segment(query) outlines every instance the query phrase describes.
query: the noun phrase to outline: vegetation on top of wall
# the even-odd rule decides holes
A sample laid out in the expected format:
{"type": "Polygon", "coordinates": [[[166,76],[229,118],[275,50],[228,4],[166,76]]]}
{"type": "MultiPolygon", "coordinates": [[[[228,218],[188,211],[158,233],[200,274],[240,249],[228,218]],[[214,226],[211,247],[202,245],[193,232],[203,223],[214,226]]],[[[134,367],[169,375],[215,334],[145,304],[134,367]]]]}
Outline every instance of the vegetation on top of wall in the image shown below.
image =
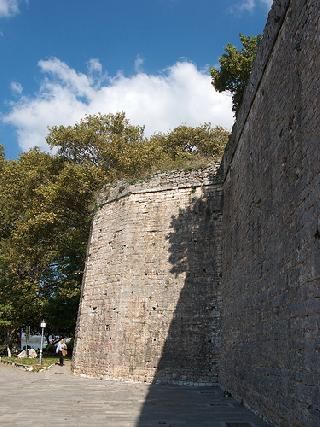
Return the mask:
{"type": "Polygon", "coordinates": [[[143,127],[131,125],[122,112],[114,115],[100,115],[88,116],[73,126],[57,126],[50,129],[47,139],[55,154],[41,152],[36,148],[24,153],[16,160],[6,160],[2,149],[0,156],[0,332],[9,344],[18,333],[20,328],[27,325],[31,326],[31,331],[37,331],[42,317],[47,321],[46,333],[71,335],[74,331],[87,243],[97,194],[104,185],[119,179],[135,179],[147,176],[158,170],[165,170],[203,166],[221,158],[229,133],[220,127],[213,128],[208,124],[196,127],[181,126],[168,133],[159,133],[146,138],[143,127]]]}
{"type": "Polygon", "coordinates": [[[139,178],[159,170],[177,169],[199,163],[206,164],[221,158],[229,135],[227,131],[220,127],[212,128],[210,124],[206,123],[198,127],[180,126],[168,133],[157,133],[148,138],[144,134],[144,127],[131,125],[124,113],[87,116],[74,126],[58,126],[51,128],[47,141],[50,146],[58,148],[58,155],[65,160],[88,167],[95,167],[107,182],[125,178],[139,178]]]}
{"type": "Polygon", "coordinates": [[[245,89],[248,83],[254,61],[256,57],[258,46],[262,39],[262,35],[252,36],[246,36],[240,33],[240,40],[243,47],[239,50],[231,44],[228,44],[225,48],[225,53],[219,58],[220,65],[220,69],[213,67],[209,70],[212,78],[212,84],[217,91],[222,92],[227,91],[232,94],[233,110],[236,116],[241,105],[245,89]]]}

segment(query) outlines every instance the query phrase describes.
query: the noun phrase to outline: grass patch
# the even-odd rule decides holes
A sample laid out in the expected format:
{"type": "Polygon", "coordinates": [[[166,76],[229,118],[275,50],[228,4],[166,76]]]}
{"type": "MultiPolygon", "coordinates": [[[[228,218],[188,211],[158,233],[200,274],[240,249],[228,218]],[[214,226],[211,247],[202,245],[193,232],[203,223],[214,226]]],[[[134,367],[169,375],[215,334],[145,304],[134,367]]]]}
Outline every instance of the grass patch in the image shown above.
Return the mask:
{"type": "Polygon", "coordinates": [[[2,358],[1,356],[1,361],[9,363],[15,363],[21,365],[28,366],[32,366],[34,371],[38,371],[42,368],[46,368],[56,363],[59,359],[56,357],[43,357],[42,360],[42,365],[40,365],[40,361],[38,357],[33,359],[31,358],[23,358],[11,357],[3,356],[2,358]]]}

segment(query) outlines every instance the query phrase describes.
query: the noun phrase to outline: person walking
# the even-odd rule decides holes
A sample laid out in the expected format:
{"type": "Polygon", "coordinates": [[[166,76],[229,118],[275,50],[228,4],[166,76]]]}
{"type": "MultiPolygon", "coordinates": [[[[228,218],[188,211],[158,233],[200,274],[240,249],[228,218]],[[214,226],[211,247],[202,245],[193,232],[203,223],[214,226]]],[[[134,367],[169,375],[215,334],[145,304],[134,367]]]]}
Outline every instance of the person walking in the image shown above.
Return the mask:
{"type": "Polygon", "coordinates": [[[67,346],[65,342],[64,337],[60,337],[62,338],[58,341],[56,352],[58,354],[59,358],[59,364],[60,366],[64,366],[64,358],[67,354],[67,346]]]}

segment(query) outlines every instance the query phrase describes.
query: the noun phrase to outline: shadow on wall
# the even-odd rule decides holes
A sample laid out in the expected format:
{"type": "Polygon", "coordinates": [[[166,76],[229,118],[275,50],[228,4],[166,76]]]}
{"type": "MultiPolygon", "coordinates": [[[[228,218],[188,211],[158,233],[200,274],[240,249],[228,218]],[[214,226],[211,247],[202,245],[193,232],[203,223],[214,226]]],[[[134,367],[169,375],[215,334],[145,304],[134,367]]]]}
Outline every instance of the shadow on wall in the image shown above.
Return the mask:
{"type": "Polygon", "coordinates": [[[155,386],[156,383],[197,384],[216,384],[218,380],[218,360],[220,352],[221,335],[220,330],[220,305],[219,286],[221,278],[221,251],[220,246],[222,215],[222,192],[219,184],[205,188],[205,194],[200,198],[194,198],[190,206],[185,209],[181,209],[178,215],[172,218],[171,225],[172,231],[168,236],[169,244],[169,260],[172,265],[170,272],[173,276],[185,275],[185,281],[169,328],[167,337],[153,382],[149,390],[136,427],[157,425],[164,417],[169,421],[164,424],[170,424],[170,414],[175,415],[177,410],[181,413],[182,408],[177,408],[170,397],[170,387],[160,388],[155,386]],[[155,402],[157,402],[157,410],[155,411],[155,402]]]}

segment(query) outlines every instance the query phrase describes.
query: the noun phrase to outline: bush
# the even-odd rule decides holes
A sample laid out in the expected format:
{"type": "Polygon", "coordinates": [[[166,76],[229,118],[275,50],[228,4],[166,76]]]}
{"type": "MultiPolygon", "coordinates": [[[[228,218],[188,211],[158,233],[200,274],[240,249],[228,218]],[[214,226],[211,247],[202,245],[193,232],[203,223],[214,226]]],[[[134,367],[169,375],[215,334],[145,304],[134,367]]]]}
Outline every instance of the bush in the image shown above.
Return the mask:
{"type": "Polygon", "coordinates": [[[48,344],[46,347],[46,348],[43,349],[43,353],[47,355],[55,355],[56,353],[56,345],[52,344],[48,344]]]}

